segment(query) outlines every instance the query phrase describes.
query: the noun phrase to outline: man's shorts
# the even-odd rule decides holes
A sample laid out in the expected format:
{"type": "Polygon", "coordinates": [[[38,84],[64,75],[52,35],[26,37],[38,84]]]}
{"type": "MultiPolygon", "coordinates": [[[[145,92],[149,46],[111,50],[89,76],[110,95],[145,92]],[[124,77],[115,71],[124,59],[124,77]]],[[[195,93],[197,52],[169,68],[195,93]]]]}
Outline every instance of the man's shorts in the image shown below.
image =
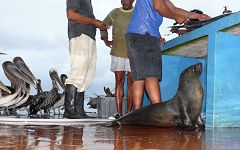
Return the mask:
{"type": "Polygon", "coordinates": [[[132,77],[133,81],[138,80],[142,80],[148,77],[154,77],[159,79],[160,81],[162,78],[162,62],[160,46],[160,42],[158,38],[154,37],[147,33],[145,35],[133,33],[127,33],[126,36],[126,40],[128,52],[128,56],[130,61],[130,65],[132,73],[132,77]]]}
{"type": "Polygon", "coordinates": [[[113,72],[118,71],[122,71],[131,72],[129,61],[129,59],[127,58],[112,56],[111,57],[111,71],[113,72]]]}

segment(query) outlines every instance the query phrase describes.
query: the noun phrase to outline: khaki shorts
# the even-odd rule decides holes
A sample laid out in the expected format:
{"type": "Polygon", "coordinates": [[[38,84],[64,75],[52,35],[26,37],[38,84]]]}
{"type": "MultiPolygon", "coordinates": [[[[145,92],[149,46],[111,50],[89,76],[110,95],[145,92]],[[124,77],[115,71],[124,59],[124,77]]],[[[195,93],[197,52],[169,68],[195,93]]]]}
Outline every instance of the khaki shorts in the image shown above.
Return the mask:
{"type": "Polygon", "coordinates": [[[124,71],[131,72],[130,66],[129,59],[127,58],[112,56],[111,57],[111,69],[109,69],[113,72],[118,71],[124,71]]]}

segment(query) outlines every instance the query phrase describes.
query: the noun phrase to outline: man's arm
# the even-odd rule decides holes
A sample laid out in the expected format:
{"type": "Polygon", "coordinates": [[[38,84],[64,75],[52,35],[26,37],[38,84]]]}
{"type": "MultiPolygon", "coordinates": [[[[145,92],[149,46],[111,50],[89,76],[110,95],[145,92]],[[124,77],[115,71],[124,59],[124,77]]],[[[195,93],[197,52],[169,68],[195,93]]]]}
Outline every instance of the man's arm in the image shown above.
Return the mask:
{"type": "Polygon", "coordinates": [[[204,14],[200,14],[192,12],[190,12],[180,8],[174,6],[172,2],[169,0],[165,0],[167,6],[174,12],[178,14],[180,14],[184,16],[188,19],[197,19],[201,21],[202,20],[209,19],[210,17],[208,15],[204,14]]]}
{"type": "Polygon", "coordinates": [[[175,13],[172,9],[170,9],[166,2],[166,0],[153,0],[153,6],[155,10],[163,16],[170,19],[174,19],[177,23],[181,24],[186,22],[187,21],[185,16],[181,15],[183,14],[179,14],[175,13]]]}
{"type": "MultiPolygon", "coordinates": [[[[113,40],[111,41],[109,41],[108,36],[108,30],[103,30],[105,31],[100,31],[102,41],[103,40],[105,44],[105,45],[111,48],[113,47],[113,40]]],[[[112,13],[111,11],[105,18],[105,19],[102,21],[108,25],[108,27],[112,26],[114,21],[113,20],[112,15],[111,17],[112,13]]]]}
{"type": "Polygon", "coordinates": [[[67,11],[67,17],[68,19],[78,23],[89,25],[93,25],[101,30],[107,30],[107,25],[103,22],[99,20],[87,17],[82,15],[77,12],[78,11],[72,10],[71,9],[67,11]]]}
{"type": "Polygon", "coordinates": [[[165,1],[166,0],[153,0],[153,6],[155,10],[163,16],[168,18],[171,19],[172,19],[176,20],[177,14],[176,14],[170,9],[165,1]]]}
{"type": "MultiPolygon", "coordinates": [[[[109,29],[111,25],[112,26],[114,21],[113,20],[111,14],[113,13],[111,12],[105,17],[106,18],[102,21],[107,24],[107,25],[109,29]]],[[[108,39],[108,30],[102,30],[103,31],[100,31],[102,41],[104,39],[108,39]]]]}

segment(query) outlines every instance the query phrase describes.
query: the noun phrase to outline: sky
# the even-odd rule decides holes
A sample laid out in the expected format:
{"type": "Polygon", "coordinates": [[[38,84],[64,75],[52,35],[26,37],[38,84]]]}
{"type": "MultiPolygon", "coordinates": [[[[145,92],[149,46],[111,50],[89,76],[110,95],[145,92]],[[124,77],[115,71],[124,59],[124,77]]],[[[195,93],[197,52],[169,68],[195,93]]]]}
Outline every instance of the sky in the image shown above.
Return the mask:
{"type": "MultiPolygon", "coordinates": [[[[66,10],[66,0],[0,0],[0,52],[8,53],[5,55],[0,55],[0,61],[1,65],[5,61],[12,61],[14,57],[18,56],[22,57],[33,73],[37,78],[41,79],[43,90],[51,90],[51,81],[48,72],[50,68],[55,68],[61,76],[63,73],[68,75],[70,66],[68,51],[67,25],[66,10]]],[[[86,95],[93,97],[97,95],[104,95],[103,87],[106,86],[113,90],[114,90],[115,80],[114,74],[110,70],[110,49],[104,45],[104,42],[100,40],[99,31],[98,29],[96,38],[97,48],[97,61],[96,72],[92,83],[86,92],[86,95]]],[[[188,10],[199,9],[212,17],[223,14],[222,13],[224,5],[229,7],[227,8],[235,12],[239,11],[240,1],[238,0],[192,0],[172,0],[173,4],[178,7],[188,10]]],[[[100,20],[103,20],[108,13],[113,9],[121,6],[120,0],[92,0],[95,17],[100,20]]],[[[175,21],[165,18],[160,30],[161,34],[167,41],[178,36],[175,34],[171,34],[168,27],[172,25],[175,21]]],[[[0,80],[6,85],[10,84],[3,72],[2,68],[0,68],[0,80]]],[[[35,92],[33,88],[31,92],[35,92]]]]}

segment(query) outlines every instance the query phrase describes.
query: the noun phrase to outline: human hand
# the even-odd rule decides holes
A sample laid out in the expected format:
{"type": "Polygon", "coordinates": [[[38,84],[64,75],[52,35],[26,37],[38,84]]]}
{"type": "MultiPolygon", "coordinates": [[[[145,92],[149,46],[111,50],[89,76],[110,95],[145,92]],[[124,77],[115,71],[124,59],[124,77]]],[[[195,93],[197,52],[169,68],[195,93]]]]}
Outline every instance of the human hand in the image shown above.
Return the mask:
{"type": "Polygon", "coordinates": [[[187,22],[187,18],[183,15],[177,15],[175,21],[179,24],[183,24],[187,22]]]}
{"type": "Polygon", "coordinates": [[[105,45],[111,48],[113,48],[114,43],[112,39],[112,41],[107,40],[109,39],[104,39],[104,41],[105,45]]]}
{"type": "Polygon", "coordinates": [[[196,19],[200,21],[210,19],[211,17],[205,14],[193,13],[190,12],[189,17],[188,15],[187,19],[196,19]]]}
{"type": "Polygon", "coordinates": [[[102,21],[96,19],[94,22],[94,25],[98,28],[103,31],[106,31],[108,29],[108,25],[102,21]]]}
{"type": "Polygon", "coordinates": [[[205,14],[200,14],[198,18],[200,21],[210,19],[211,17],[205,14]]]}

